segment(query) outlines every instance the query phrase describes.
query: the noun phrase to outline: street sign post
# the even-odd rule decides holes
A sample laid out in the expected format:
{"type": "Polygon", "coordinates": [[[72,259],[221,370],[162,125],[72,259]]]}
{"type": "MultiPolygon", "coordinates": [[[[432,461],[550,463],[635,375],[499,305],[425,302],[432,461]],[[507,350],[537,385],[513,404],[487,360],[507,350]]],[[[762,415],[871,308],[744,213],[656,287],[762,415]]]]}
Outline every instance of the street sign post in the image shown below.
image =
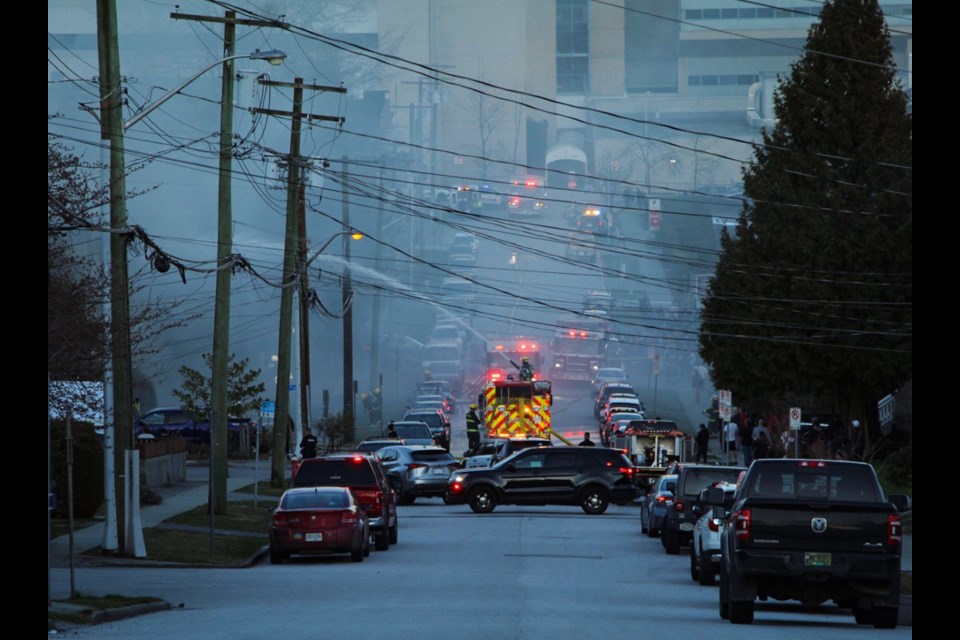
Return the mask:
{"type": "Polygon", "coordinates": [[[649,199],[649,231],[656,231],[660,229],[661,215],[661,210],[660,199],[649,199]]]}
{"type": "Polygon", "coordinates": [[[790,417],[790,430],[799,430],[801,425],[801,409],[797,407],[791,408],[789,413],[790,417]]]}
{"type": "Polygon", "coordinates": [[[729,422],[732,414],[732,392],[729,390],[718,390],[718,403],[719,415],[722,421],[729,422]]]}

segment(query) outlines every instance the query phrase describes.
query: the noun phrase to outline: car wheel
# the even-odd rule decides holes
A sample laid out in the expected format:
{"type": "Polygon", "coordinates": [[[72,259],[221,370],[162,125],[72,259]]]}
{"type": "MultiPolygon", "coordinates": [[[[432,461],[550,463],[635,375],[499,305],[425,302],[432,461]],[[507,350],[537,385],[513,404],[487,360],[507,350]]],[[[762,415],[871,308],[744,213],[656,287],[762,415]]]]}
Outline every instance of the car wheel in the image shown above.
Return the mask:
{"type": "Polygon", "coordinates": [[[282,564],[285,558],[285,554],[282,552],[271,547],[269,551],[269,558],[271,564],[282,564]]]}
{"type": "Polygon", "coordinates": [[[385,530],[381,530],[374,534],[375,548],[376,550],[381,551],[387,550],[389,547],[389,533],[385,530]]]}
{"type": "Polygon", "coordinates": [[[871,611],[871,621],[874,628],[887,629],[892,629],[896,627],[899,615],[899,607],[874,607],[871,611]]]}
{"type": "Polygon", "coordinates": [[[393,525],[388,529],[388,533],[389,545],[397,544],[398,540],[398,522],[395,521],[393,525]]]}
{"type": "Polygon", "coordinates": [[[854,608],[854,615],[856,623],[864,625],[872,624],[873,620],[872,613],[872,609],[854,608]]]}
{"type": "Polygon", "coordinates": [[[696,545],[691,545],[690,550],[689,556],[690,562],[690,576],[693,581],[699,581],[700,573],[700,568],[699,561],[694,551],[696,545]]]}
{"type": "Polygon", "coordinates": [[[661,541],[666,553],[669,555],[675,555],[679,554],[680,544],[677,533],[673,532],[668,528],[666,528],[661,531],[661,541]]]}
{"type": "Polygon", "coordinates": [[[364,557],[369,557],[371,551],[370,540],[370,536],[368,535],[364,537],[363,553],[364,557]]]}
{"type": "Polygon", "coordinates": [[[597,515],[602,514],[607,510],[610,500],[609,492],[605,488],[598,486],[589,486],[581,493],[580,506],[584,512],[591,515],[597,515]]]}
{"type": "Polygon", "coordinates": [[[699,557],[699,577],[698,575],[699,584],[705,586],[711,586],[715,584],[715,573],[713,564],[701,547],[699,557]]]}
{"type": "Polygon", "coordinates": [[[729,618],[732,624],[752,624],[754,619],[754,601],[730,601],[728,605],[729,611],[729,618]]]}
{"type": "Polygon", "coordinates": [[[728,578],[721,565],[720,573],[719,590],[719,614],[722,619],[729,619],[729,589],[728,578]]]}
{"type": "Polygon", "coordinates": [[[350,551],[350,556],[351,562],[357,563],[358,562],[362,562],[365,556],[364,553],[364,545],[362,540],[357,546],[350,551]]]}
{"type": "Polygon", "coordinates": [[[497,501],[495,491],[489,487],[481,486],[472,490],[468,498],[468,503],[472,511],[476,513],[490,513],[495,509],[497,501]]]}

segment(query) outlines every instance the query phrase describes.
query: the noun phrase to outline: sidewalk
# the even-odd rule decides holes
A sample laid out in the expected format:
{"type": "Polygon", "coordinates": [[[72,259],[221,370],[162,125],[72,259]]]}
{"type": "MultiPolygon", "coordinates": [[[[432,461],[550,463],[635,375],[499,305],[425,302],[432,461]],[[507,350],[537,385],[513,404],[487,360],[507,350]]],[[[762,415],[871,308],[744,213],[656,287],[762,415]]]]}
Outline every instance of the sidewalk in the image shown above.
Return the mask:
{"type": "MultiPolygon", "coordinates": [[[[208,502],[209,484],[209,468],[206,464],[198,465],[187,463],[187,481],[155,489],[162,497],[161,504],[141,506],[141,523],[143,528],[154,527],[175,516],[193,509],[208,502]]],[[[82,556],[86,552],[102,545],[105,523],[97,523],[75,531],[73,535],[73,554],[75,564],[108,561],[108,556],[98,557],[82,556]]],[[[254,483],[254,461],[241,461],[229,463],[229,476],[227,480],[228,499],[253,500],[253,494],[238,494],[232,493],[254,483]]],[[[64,568],[70,565],[70,535],[62,535],[49,542],[51,568],[64,568]]],[[[270,480],[270,462],[261,460],[256,471],[261,481],[270,480]]],[[[260,500],[276,500],[271,498],[260,496],[260,500]]],[[[149,562],[148,558],[132,562],[149,562]]]]}

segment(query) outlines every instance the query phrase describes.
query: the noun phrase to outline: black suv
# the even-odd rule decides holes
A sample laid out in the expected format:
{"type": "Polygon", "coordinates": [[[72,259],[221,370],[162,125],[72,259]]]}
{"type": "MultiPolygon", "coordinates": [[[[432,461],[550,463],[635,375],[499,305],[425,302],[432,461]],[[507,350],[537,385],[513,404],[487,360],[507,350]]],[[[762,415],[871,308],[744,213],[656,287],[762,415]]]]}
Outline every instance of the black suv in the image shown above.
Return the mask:
{"type": "Polygon", "coordinates": [[[578,505],[588,514],[603,514],[610,503],[627,504],[633,500],[635,493],[632,463],[620,452],[613,449],[563,446],[527,448],[517,452],[489,468],[469,469],[453,473],[448,480],[444,501],[448,504],[468,504],[475,513],[491,513],[498,504],[511,505],[578,505]]]}
{"type": "Polygon", "coordinates": [[[694,526],[699,516],[695,513],[694,506],[700,506],[700,495],[702,490],[718,483],[731,483],[736,484],[740,473],[746,469],[744,467],[680,464],[674,472],[678,476],[674,493],[674,501],[672,506],[668,508],[661,529],[661,542],[667,554],[673,555],[678,554],[681,546],[690,544],[693,534],[694,526]]]}
{"type": "Polygon", "coordinates": [[[397,494],[390,484],[380,463],[375,457],[361,453],[341,453],[303,459],[293,481],[293,487],[330,486],[349,487],[368,516],[370,529],[375,539],[375,548],[382,551],[388,549],[390,544],[396,544],[398,537],[397,506],[397,494]]]}

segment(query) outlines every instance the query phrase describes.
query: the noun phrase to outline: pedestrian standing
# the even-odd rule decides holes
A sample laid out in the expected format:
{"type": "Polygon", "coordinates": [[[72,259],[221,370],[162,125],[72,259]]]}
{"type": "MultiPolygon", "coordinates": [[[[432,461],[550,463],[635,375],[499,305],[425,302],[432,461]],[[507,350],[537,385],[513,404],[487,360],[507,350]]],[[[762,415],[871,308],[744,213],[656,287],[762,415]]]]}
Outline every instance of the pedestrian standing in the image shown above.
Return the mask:
{"type": "Polygon", "coordinates": [[[696,449],[695,462],[706,464],[710,437],[710,434],[705,424],[701,423],[699,426],[699,430],[695,437],[695,445],[696,449]]]}
{"type": "Polygon", "coordinates": [[[728,463],[736,464],[737,460],[737,445],[738,431],[736,422],[730,420],[724,427],[722,436],[726,445],[725,449],[726,459],[728,463]]]}
{"type": "Polygon", "coordinates": [[[316,436],[312,434],[311,427],[306,425],[304,434],[299,445],[300,454],[303,459],[316,457],[318,440],[316,436]]]}
{"type": "Polygon", "coordinates": [[[478,404],[471,404],[466,415],[466,429],[468,440],[468,449],[473,449],[480,443],[480,419],[476,412],[478,408],[478,404]]]}
{"type": "Polygon", "coordinates": [[[753,435],[753,428],[752,421],[748,419],[743,425],[738,426],[738,444],[742,453],[743,461],[743,466],[749,467],[754,458],[753,435]]]}
{"type": "Polygon", "coordinates": [[[590,432],[584,432],[584,439],[580,442],[578,446],[583,447],[594,447],[595,443],[591,439],[590,432]]]}

